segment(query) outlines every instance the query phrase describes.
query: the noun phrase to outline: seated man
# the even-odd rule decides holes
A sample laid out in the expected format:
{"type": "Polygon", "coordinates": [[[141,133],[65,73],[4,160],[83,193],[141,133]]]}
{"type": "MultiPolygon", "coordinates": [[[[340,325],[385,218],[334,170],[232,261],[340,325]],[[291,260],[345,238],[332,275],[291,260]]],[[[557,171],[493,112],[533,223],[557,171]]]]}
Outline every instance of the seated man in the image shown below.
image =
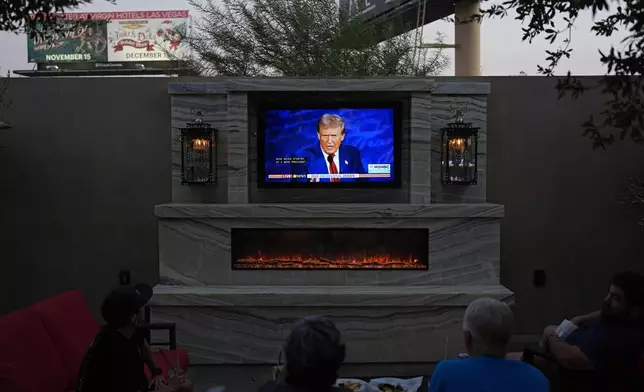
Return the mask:
{"type": "Polygon", "coordinates": [[[440,362],[432,375],[429,388],[429,392],[487,392],[491,391],[498,392],[549,392],[549,383],[546,377],[537,369],[523,362],[510,360],[505,358],[512,331],[513,317],[511,310],[505,303],[489,298],[482,298],[474,301],[466,308],[463,324],[465,345],[470,358],[450,360],[440,362]]]}
{"type": "Polygon", "coordinates": [[[166,383],[161,374],[161,370],[156,367],[150,347],[136,327],[137,323],[143,319],[143,309],[153,294],[150,286],[142,284],[135,287],[127,286],[122,286],[112,291],[104,300],[101,307],[101,313],[107,325],[103,327],[91,344],[81,364],[76,388],[76,392],[144,392],[150,390],[157,390],[167,392],[188,392],[192,390],[191,384],[180,378],[175,378],[166,383]],[[147,364],[153,376],[152,382],[148,382],[143,364],[147,364]]]}
{"type": "Polygon", "coordinates": [[[644,277],[634,272],[626,272],[616,275],[613,279],[601,310],[588,315],[576,317],[570,320],[579,327],[564,340],[558,339],[555,326],[549,326],[545,328],[540,344],[542,353],[547,355],[562,368],[568,370],[594,370],[599,377],[610,380],[611,385],[617,381],[628,381],[633,375],[635,368],[644,354],[644,277]]]}
{"type": "Polygon", "coordinates": [[[331,321],[321,316],[314,316],[305,318],[298,323],[288,337],[283,350],[286,361],[282,376],[283,380],[272,381],[260,387],[259,392],[317,392],[346,391],[341,388],[333,386],[338,377],[337,373],[345,358],[345,346],[342,342],[340,332],[331,321]]]}

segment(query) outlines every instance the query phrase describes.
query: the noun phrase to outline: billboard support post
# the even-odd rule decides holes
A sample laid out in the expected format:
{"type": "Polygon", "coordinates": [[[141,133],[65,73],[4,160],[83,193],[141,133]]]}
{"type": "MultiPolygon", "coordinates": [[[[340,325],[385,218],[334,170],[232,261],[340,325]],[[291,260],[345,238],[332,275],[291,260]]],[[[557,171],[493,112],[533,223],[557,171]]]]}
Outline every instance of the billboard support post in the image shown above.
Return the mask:
{"type": "MultiPolygon", "coordinates": [[[[393,18],[398,17],[402,19],[403,27],[382,34],[380,41],[385,40],[399,34],[404,33],[423,25],[431,23],[454,14],[455,46],[455,76],[480,76],[481,72],[480,65],[480,23],[476,21],[465,23],[459,23],[458,20],[470,20],[472,16],[479,13],[481,0],[340,0],[340,21],[344,23],[349,20],[355,20],[365,25],[373,25],[381,31],[388,30],[383,27],[393,18]],[[418,13],[421,9],[425,9],[425,13],[418,13]]],[[[423,43],[422,47],[426,47],[423,43]]]]}
{"type": "Polygon", "coordinates": [[[477,15],[480,11],[480,0],[464,0],[455,2],[455,76],[480,76],[481,72],[480,65],[480,31],[481,27],[479,21],[471,21],[468,23],[462,23],[458,22],[471,20],[473,15],[477,15]]]}

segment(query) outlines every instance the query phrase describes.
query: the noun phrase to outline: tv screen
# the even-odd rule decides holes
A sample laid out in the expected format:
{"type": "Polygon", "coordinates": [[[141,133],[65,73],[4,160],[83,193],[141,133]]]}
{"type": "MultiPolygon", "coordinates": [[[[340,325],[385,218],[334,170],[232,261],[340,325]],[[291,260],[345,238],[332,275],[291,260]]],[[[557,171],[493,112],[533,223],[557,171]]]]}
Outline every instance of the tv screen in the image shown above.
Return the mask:
{"type": "Polygon", "coordinates": [[[290,109],[270,109],[263,111],[260,125],[260,155],[259,170],[265,186],[285,184],[307,186],[321,185],[334,187],[357,186],[397,186],[400,182],[398,169],[398,109],[392,105],[387,107],[349,107],[290,109]]]}

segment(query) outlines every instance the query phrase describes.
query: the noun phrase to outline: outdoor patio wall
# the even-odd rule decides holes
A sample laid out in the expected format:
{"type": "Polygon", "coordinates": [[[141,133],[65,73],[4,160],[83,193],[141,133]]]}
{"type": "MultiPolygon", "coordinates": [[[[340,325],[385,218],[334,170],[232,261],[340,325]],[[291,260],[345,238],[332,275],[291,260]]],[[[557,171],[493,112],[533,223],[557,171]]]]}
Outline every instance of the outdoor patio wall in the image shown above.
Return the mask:
{"type": "MultiPolygon", "coordinates": [[[[158,225],[153,206],[171,201],[170,98],[167,93],[168,78],[25,79],[12,79],[9,93],[14,105],[1,113],[14,129],[0,131],[0,220],[3,291],[13,295],[0,296],[0,314],[68,289],[81,288],[96,311],[103,293],[116,284],[119,268],[131,268],[134,280],[155,284],[158,278],[158,225]]],[[[617,270],[636,267],[644,251],[644,232],[636,228],[635,219],[617,201],[618,192],[629,176],[644,174],[644,153],[629,142],[619,143],[605,151],[592,151],[579,126],[589,113],[601,111],[601,97],[593,90],[577,101],[557,100],[553,87],[556,81],[533,77],[496,77],[465,80],[492,83],[488,103],[487,202],[506,205],[501,231],[501,283],[515,292],[519,332],[534,333],[544,325],[597,307],[604,294],[608,277],[617,270]],[[544,270],[548,276],[545,288],[532,287],[533,270],[544,270]]],[[[436,78],[436,83],[460,81],[454,78],[436,78]]]]}
{"type": "Polygon", "coordinates": [[[119,268],[129,268],[135,280],[155,283],[158,278],[158,234],[154,206],[171,200],[171,182],[167,174],[171,171],[169,126],[170,122],[170,98],[167,93],[168,78],[91,78],[37,79],[18,78],[11,80],[9,94],[14,104],[2,114],[14,127],[0,133],[0,167],[0,216],[2,284],[0,299],[0,314],[69,289],[78,288],[83,291],[97,314],[101,298],[118,280],[119,268]]]}

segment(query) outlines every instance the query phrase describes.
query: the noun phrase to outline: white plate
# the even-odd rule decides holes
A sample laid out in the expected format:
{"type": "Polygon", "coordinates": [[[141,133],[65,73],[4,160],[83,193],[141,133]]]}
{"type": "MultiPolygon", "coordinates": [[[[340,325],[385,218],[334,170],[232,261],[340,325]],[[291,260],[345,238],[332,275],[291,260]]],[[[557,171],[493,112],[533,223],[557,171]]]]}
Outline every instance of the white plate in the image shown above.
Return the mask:
{"type": "Polygon", "coordinates": [[[351,382],[360,384],[360,387],[355,391],[353,392],[381,392],[376,388],[375,388],[364,380],[357,379],[353,379],[344,378],[340,379],[337,379],[335,386],[341,386],[338,384],[341,384],[347,382],[351,382]]]}
{"type": "Polygon", "coordinates": [[[398,385],[402,387],[405,392],[417,392],[422,385],[423,376],[410,379],[388,378],[379,378],[370,380],[369,384],[374,387],[380,392],[379,386],[382,384],[398,385]]]}

